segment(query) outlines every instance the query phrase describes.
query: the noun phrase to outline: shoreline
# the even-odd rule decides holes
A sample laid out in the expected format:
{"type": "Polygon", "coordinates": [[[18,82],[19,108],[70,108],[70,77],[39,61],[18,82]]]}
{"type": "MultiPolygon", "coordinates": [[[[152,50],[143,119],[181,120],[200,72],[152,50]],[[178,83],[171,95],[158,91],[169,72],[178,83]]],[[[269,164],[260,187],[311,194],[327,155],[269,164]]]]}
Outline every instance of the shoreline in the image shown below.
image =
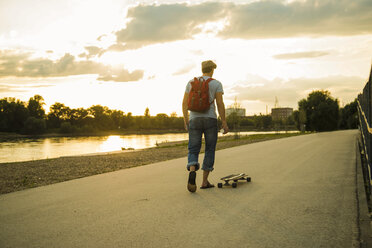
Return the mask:
{"type": "Polygon", "coordinates": [[[43,138],[66,137],[96,137],[100,136],[123,135],[148,135],[155,134],[178,133],[186,133],[186,131],[182,130],[132,130],[134,131],[129,130],[128,131],[118,132],[105,131],[93,133],[73,133],[69,134],[61,133],[47,133],[35,135],[25,134],[0,132],[0,140],[3,139],[8,139],[29,138],[43,138]]]}
{"type": "MultiPolygon", "coordinates": [[[[121,136],[130,135],[151,135],[162,134],[185,133],[188,131],[176,129],[159,130],[153,129],[155,130],[128,130],[117,132],[119,131],[102,131],[91,133],[58,133],[54,132],[41,134],[22,134],[16,133],[0,132],[0,141],[3,139],[11,139],[32,138],[43,138],[66,137],[93,137],[106,136],[117,135],[121,136]]],[[[283,130],[276,130],[266,129],[262,130],[258,129],[249,129],[245,130],[240,130],[236,132],[289,132],[298,131],[297,129],[283,130]]],[[[234,133],[236,131],[230,131],[230,133],[234,133]]]]}
{"type": "MultiPolygon", "coordinates": [[[[92,154],[72,156],[22,162],[0,163],[0,195],[30,188],[38,187],[89,176],[110,172],[133,167],[140,166],[187,156],[187,141],[179,141],[161,144],[157,147],[136,150],[122,151],[118,151],[107,154],[92,154]]],[[[301,133],[283,133],[281,134],[261,134],[241,136],[237,140],[234,136],[220,137],[217,144],[216,150],[226,149],[232,147],[270,140],[291,137],[305,134],[301,133]]],[[[204,151],[204,144],[201,150],[204,151]]]]}

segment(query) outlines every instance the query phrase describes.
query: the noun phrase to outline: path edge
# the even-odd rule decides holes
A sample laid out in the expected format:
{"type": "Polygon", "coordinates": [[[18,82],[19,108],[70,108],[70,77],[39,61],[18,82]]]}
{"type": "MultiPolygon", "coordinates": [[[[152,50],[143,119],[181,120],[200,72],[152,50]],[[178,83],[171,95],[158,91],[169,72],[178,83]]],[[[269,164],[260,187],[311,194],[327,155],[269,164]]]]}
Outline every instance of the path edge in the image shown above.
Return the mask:
{"type": "Polygon", "coordinates": [[[368,206],[365,188],[364,185],[364,179],[362,169],[362,165],[361,154],[359,148],[359,143],[358,138],[355,143],[356,155],[356,186],[357,208],[358,213],[357,216],[357,223],[359,227],[359,238],[360,246],[358,247],[365,248],[372,247],[372,236],[371,221],[368,206]]]}

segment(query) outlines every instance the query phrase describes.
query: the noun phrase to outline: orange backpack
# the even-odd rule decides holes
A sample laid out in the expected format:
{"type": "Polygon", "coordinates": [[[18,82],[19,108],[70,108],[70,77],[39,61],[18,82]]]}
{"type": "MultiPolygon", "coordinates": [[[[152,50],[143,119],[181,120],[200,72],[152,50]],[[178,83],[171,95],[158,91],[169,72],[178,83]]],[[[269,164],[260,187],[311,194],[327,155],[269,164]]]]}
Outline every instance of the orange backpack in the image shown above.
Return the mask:
{"type": "Polygon", "coordinates": [[[213,80],[213,78],[209,78],[205,81],[203,77],[197,78],[195,77],[193,82],[191,82],[191,89],[189,93],[188,104],[188,110],[202,113],[207,111],[210,107],[209,96],[209,82],[213,80]]]}

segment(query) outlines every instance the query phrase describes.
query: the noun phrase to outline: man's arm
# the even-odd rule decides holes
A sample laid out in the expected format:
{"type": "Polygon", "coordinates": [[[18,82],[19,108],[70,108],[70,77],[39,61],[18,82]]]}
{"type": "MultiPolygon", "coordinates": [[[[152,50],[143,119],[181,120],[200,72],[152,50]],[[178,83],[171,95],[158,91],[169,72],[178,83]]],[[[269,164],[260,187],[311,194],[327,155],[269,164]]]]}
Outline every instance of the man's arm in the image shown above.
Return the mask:
{"type": "Polygon", "coordinates": [[[226,121],[225,110],[225,106],[223,100],[222,92],[217,92],[216,95],[216,100],[218,112],[222,122],[222,128],[224,129],[224,133],[222,134],[225,134],[229,132],[229,129],[226,121]]]}
{"type": "Polygon", "coordinates": [[[189,93],[185,93],[184,96],[182,104],[183,115],[184,121],[184,125],[187,132],[188,130],[189,122],[188,107],[188,103],[189,93]]]}

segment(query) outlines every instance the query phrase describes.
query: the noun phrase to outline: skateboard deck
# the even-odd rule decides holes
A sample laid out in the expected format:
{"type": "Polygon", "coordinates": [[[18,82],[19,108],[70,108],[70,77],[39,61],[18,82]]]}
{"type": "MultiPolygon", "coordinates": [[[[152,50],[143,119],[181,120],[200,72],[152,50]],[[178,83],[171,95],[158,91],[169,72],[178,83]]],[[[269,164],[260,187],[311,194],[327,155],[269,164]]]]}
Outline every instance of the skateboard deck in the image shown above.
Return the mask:
{"type": "Polygon", "coordinates": [[[218,183],[218,188],[222,188],[224,186],[232,186],[234,188],[238,187],[237,186],[237,182],[240,180],[244,181],[251,182],[251,177],[248,177],[245,173],[241,173],[239,174],[232,174],[221,178],[220,180],[224,181],[226,183],[218,183]],[[233,181],[233,183],[231,184],[228,182],[233,181]]]}

